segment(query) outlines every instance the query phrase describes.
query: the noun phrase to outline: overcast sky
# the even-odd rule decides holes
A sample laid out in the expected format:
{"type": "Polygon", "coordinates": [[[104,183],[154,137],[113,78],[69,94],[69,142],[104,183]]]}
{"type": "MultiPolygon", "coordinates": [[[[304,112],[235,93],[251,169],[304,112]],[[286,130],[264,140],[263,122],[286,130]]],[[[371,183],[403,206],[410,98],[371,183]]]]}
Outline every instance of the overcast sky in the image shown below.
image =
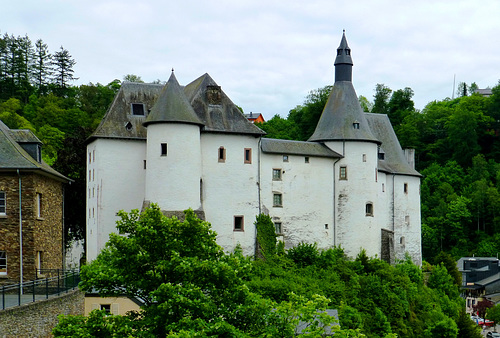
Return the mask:
{"type": "Polygon", "coordinates": [[[208,72],[229,97],[246,112],[261,112],[267,120],[277,113],[286,118],[290,109],[303,102],[309,91],[333,83],[335,54],[344,28],[354,63],[353,83],[358,95],[364,95],[372,102],[375,85],[380,82],[394,90],[409,87],[413,89],[416,108],[421,110],[428,102],[453,96],[453,82],[476,82],[480,89],[495,86],[500,78],[500,0],[403,1],[393,0],[319,1],[313,0],[289,1],[259,0],[215,0],[209,1],[173,0],[21,0],[2,2],[0,14],[0,34],[27,35],[34,42],[41,38],[53,53],[63,46],[77,62],[74,75],[80,79],[73,84],[101,83],[106,84],[127,74],[139,75],[146,82],[169,79],[172,67],[181,86],[208,72]]]}

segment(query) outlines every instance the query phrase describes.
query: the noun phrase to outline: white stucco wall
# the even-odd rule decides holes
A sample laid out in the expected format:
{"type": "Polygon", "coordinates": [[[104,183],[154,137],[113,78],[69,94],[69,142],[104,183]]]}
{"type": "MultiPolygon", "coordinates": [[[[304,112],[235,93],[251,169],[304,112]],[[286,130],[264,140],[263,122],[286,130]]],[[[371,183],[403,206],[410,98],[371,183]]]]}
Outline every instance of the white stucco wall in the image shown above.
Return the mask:
{"type": "Polygon", "coordinates": [[[191,208],[195,210],[200,209],[200,188],[201,166],[200,129],[199,125],[174,123],[148,124],[147,151],[147,170],[145,199],[151,202],[158,203],[163,210],[174,211],[181,211],[191,208]],[[167,143],[167,156],[161,156],[161,143],[167,143]]]}
{"type": "Polygon", "coordinates": [[[335,164],[335,191],[336,199],[335,210],[336,232],[338,241],[348,256],[355,257],[364,248],[368,256],[380,256],[381,248],[381,233],[379,223],[379,217],[386,211],[384,206],[377,200],[377,193],[378,189],[377,174],[378,152],[376,143],[366,142],[327,142],[325,145],[345,156],[335,164]],[[366,216],[366,203],[373,203],[373,216],[366,216]],[[339,178],[341,166],[347,169],[347,179],[343,180],[339,178]]]}
{"type": "Polygon", "coordinates": [[[115,225],[117,218],[116,213],[120,210],[130,211],[132,209],[141,209],[144,198],[145,172],[144,165],[146,146],[146,141],[140,141],[117,139],[95,139],[87,147],[87,260],[91,261],[96,257],[107,241],[111,232],[116,232],[115,225]]]}
{"type": "Polygon", "coordinates": [[[205,211],[206,219],[211,223],[213,228],[218,233],[217,242],[227,251],[232,251],[238,244],[242,247],[244,255],[253,255],[255,242],[255,217],[259,214],[258,195],[258,143],[259,139],[252,136],[209,133],[202,133],[201,138],[201,148],[203,168],[202,179],[202,204],[205,211]],[[244,224],[244,231],[234,231],[234,216],[243,216],[244,224]],[[251,163],[244,163],[244,148],[250,148],[252,156],[251,163]],[[226,157],[225,162],[219,162],[218,155],[220,146],[225,147],[226,157]]]}
{"type": "Polygon", "coordinates": [[[305,156],[282,154],[267,154],[263,153],[261,164],[261,193],[262,209],[267,210],[273,221],[282,223],[282,239],[287,249],[297,245],[302,242],[317,243],[319,249],[326,249],[334,246],[334,235],[333,212],[334,199],[333,190],[333,164],[336,159],[309,156],[309,164],[305,160],[305,156]],[[273,206],[273,193],[282,193],[282,206],[273,206]],[[281,180],[273,180],[273,169],[281,169],[281,180]],[[283,155],[288,155],[288,161],[283,161],[283,155]]]}

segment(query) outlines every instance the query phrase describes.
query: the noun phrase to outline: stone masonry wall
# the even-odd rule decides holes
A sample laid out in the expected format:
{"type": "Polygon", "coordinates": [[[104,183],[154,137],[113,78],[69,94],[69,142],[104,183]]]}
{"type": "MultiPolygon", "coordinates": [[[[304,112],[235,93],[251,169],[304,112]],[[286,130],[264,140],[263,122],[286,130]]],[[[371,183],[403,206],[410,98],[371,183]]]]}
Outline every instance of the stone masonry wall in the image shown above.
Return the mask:
{"type": "MultiPolygon", "coordinates": [[[[62,183],[43,176],[32,174],[22,175],[21,181],[22,219],[23,241],[23,281],[35,279],[36,259],[37,251],[42,251],[42,268],[62,269],[62,183]],[[36,196],[37,192],[42,194],[42,204],[41,217],[37,219],[37,211],[36,196]]],[[[15,173],[0,174],[0,191],[5,191],[6,203],[6,216],[0,217],[0,249],[7,252],[7,275],[0,275],[0,285],[18,283],[20,274],[19,220],[19,176],[15,173]]]]}
{"type": "Polygon", "coordinates": [[[79,290],[73,290],[61,296],[19,306],[0,311],[0,338],[18,338],[16,337],[39,338],[52,337],[52,329],[58,324],[58,320],[57,316],[61,314],[68,315],[84,315],[84,293],[79,290]]]}

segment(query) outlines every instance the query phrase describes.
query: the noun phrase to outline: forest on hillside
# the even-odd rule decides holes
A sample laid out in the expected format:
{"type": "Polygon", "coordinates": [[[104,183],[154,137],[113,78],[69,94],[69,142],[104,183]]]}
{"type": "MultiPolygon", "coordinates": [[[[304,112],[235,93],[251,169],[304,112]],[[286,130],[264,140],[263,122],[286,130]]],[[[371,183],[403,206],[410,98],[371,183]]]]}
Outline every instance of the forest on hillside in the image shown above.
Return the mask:
{"type": "MultiPolygon", "coordinates": [[[[416,148],[416,166],[422,177],[421,191],[423,251],[424,259],[430,262],[443,251],[455,258],[468,255],[495,256],[500,252],[500,84],[493,87],[491,97],[486,97],[473,93],[477,85],[461,83],[457,98],[431,102],[421,111],[414,108],[412,88],[393,90],[381,83],[376,86],[372,102],[364,96],[359,97],[362,108],[367,112],[388,114],[403,148],[416,148]]],[[[115,79],[106,84],[92,83],[76,86],[71,84],[77,79],[73,69],[76,62],[63,46],[52,53],[40,38],[34,44],[29,37],[5,34],[0,37],[0,119],[12,129],[31,129],[44,144],[43,159],[59,171],[75,181],[66,190],[66,239],[83,239],[85,235],[85,139],[96,129],[122,82],[115,79]]],[[[331,90],[331,85],[311,91],[302,104],[290,110],[287,118],[277,115],[259,126],[268,133],[265,137],[301,140],[307,140],[313,132],[331,90]]],[[[125,75],[124,80],[142,82],[139,76],[125,75]]]]}

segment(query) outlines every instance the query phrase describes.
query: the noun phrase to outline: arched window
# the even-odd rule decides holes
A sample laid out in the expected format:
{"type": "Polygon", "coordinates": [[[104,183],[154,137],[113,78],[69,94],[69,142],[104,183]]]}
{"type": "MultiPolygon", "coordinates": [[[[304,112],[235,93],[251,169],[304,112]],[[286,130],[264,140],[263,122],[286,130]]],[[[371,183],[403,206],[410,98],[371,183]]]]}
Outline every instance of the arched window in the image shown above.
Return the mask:
{"type": "Polygon", "coordinates": [[[373,203],[371,202],[367,202],[366,205],[365,209],[366,215],[367,216],[373,216],[373,203]]]}

